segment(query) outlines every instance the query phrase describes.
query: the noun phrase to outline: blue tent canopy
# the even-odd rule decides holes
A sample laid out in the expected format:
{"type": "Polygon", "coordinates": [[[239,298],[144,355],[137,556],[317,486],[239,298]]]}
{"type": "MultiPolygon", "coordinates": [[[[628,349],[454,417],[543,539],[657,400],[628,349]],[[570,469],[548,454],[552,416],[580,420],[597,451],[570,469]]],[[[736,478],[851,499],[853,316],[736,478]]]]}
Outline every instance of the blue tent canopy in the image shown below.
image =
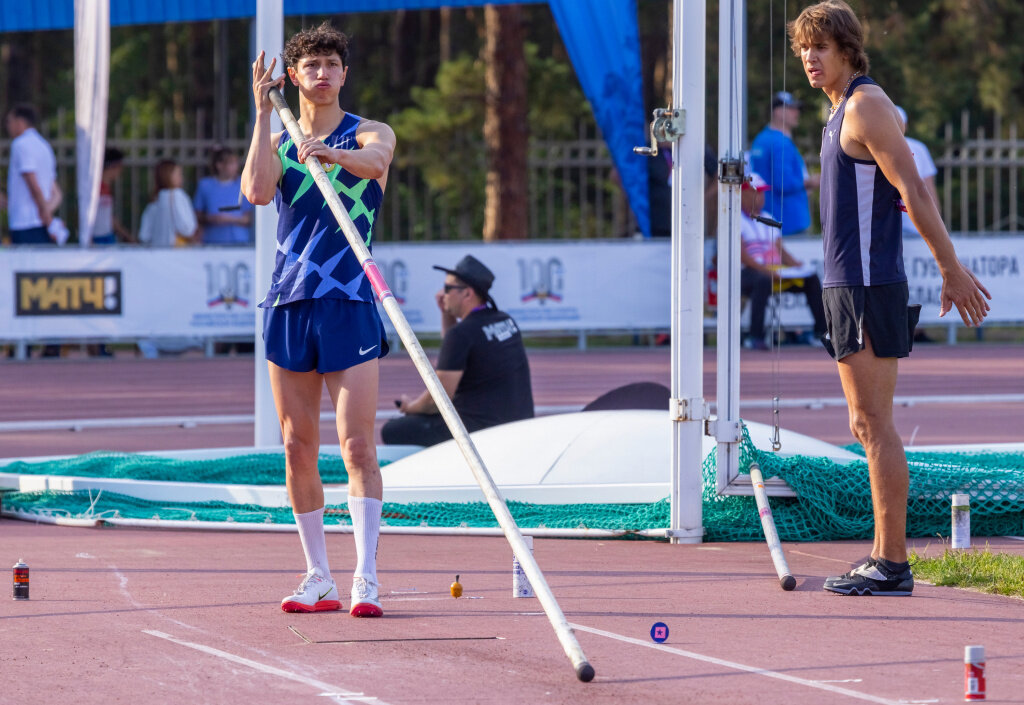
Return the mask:
{"type": "MultiPolygon", "coordinates": [[[[642,84],[636,0],[546,0],[550,5],[584,92],[591,104],[641,230],[649,236],[649,211],[646,168],[643,158],[632,153],[632,147],[646,142],[642,97],[642,84]]],[[[110,0],[110,21],[113,26],[255,17],[257,0],[110,0]]],[[[55,30],[71,29],[74,25],[74,0],[36,0],[32,2],[0,2],[0,32],[55,30]]],[[[286,15],[349,13],[475,6],[485,4],[480,0],[285,0],[286,15]]],[[[511,4],[515,2],[540,2],[545,0],[487,0],[487,4],[511,4]]]]}

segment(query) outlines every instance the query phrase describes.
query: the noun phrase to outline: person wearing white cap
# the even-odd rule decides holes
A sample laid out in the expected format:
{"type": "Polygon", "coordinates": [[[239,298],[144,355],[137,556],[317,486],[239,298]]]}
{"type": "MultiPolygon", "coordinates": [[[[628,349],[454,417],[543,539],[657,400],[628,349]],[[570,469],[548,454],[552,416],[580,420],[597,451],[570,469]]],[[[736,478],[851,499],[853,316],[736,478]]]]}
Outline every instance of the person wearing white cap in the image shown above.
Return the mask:
{"type": "Polygon", "coordinates": [[[765,202],[765,193],[771,188],[758,173],[753,172],[742,188],[740,230],[742,242],[741,260],[742,264],[740,284],[742,295],[750,299],[750,333],[747,346],[755,350],[768,350],[765,340],[765,311],[776,280],[781,290],[804,293],[814,320],[814,336],[809,342],[821,346],[820,338],[825,332],[825,318],[822,300],[821,283],[816,273],[807,268],[784,247],[776,229],[756,220],[765,202]]]}
{"type": "Polygon", "coordinates": [[[770,122],[754,139],[751,145],[751,169],[762,176],[771,188],[766,210],[772,218],[782,223],[782,235],[802,233],[810,227],[811,221],[808,192],[818,188],[818,176],[809,173],[804,160],[792,138],[792,128],[798,123],[802,103],[787,91],[780,91],[773,96],[770,122]]]}

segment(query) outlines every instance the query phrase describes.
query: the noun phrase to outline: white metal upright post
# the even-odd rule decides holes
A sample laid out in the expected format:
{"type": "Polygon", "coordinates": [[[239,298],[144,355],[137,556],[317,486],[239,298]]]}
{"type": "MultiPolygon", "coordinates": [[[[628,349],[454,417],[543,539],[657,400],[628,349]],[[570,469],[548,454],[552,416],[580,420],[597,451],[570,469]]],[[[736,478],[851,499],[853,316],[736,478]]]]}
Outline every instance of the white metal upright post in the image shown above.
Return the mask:
{"type": "Polygon", "coordinates": [[[743,28],[745,21],[745,3],[741,0],[721,0],[719,26],[719,159],[721,164],[718,197],[718,245],[717,378],[715,436],[717,443],[717,489],[720,494],[738,473],[739,447],[741,428],[739,403],[740,299],[739,287],[740,267],[740,197],[742,181],[745,176],[742,136],[742,111],[745,52],[743,28]]]}
{"type": "Polygon", "coordinates": [[[705,54],[706,4],[704,0],[673,0],[673,107],[682,121],[682,137],[673,142],[672,191],[672,291],[671,332],[672,356],[670,413],[673,421],[670,539],[673,543],[700,543],[703,537],[702,510],[702,444],[706,405],[703,398],[703,295],[704,183],[703,160],[705,141],[705,54]]]}
{"type": "MultiPolygon", "coordinates": [[[[254,447],[264,447],[278,445],[282,442],[279,424],[275,410],[268,372],[262,333],[262,311],[255,310],[255,372],[254,447]]],[[[254,300],[259,300],[269,289],[274,267],[274,254],[276,250],[276,234],[278,215],[274,204],[255,207],[255,231],[254,300]]],[[[284,29],[283,14],[283,0],[259,0],[257,7],[252,56],[254,60],[261,50],[266,52],[266,63],[269,67],[271,57],[278,57],[276,71],[284,72],[281,59],[284,29]]],[[[272,129],[276,132],[283,128],[276,112],[272,116],[272,129]]],[[[250,106],[253,99],[250,89],[250,106]]]]}

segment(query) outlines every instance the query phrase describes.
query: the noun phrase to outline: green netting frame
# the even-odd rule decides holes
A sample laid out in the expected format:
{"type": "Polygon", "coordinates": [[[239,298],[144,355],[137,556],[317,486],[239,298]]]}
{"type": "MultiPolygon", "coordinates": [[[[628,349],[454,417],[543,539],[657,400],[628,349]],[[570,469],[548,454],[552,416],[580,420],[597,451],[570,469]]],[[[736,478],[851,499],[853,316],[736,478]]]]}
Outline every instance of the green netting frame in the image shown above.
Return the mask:
{"type": "MultiPolygon", "coordinates": [[[[972,532],[975,536],[1024,535],[1024,454],[988,452],[958,453],[908,453],[910,484],[907,533],[912,537],[948,536],[950,528],[950,498],[956,492],[971,496],[972,532]]],[[[873,530],[870,490],[866,460],[840,465],[825,458],[780,455],[754,447],[745,428],[739,458],[742,473],[756,460],[765,477],[778,476],[796,492],[797,498],[772,498],[772,510],[780,537],[783,541],[814,541],[871,538],[873,530]]],[[[255,454],[214,460],[190,461],[111,453],[95,453],[77,458],[40,464],[16,463],[0,469],[5,472],[127,477],[136,479],[253,484],[282,484],[285,464],[282,455],[255,454]]],[[[52,492],[6,493],[3,507],[27,512],[79,516],[293,524],[291,509],[222,503],[173,503],[146,501],[112,493],[52,492]]],[[[638,530],[666,528],[669,521],[669,501],[665,499],[650,504],[539,504],[508,502],[511,512],[522,528],[638,530]]],[[[717,495],[714,452],[703,462],[703,520],[707,541],[761,540],[762,532],[754,497],[717,495]]],[[[392,526],[493,527],[498,526],[486,502],[384,504],[383,524],[392,526]]],[[[337,456],[321,456],[321,475],[325,482],[347,482],[343,464],[337,456]]],[[[328,505],[324,520],[329,524],[349,524],[347,505],[328,505]]]]}

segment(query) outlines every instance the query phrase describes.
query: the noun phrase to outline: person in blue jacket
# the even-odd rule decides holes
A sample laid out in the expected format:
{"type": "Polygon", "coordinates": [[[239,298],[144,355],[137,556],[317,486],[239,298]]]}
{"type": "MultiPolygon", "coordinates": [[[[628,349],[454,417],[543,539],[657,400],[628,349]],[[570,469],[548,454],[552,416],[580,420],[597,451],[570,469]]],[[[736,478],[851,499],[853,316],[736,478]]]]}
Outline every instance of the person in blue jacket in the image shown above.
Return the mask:
{"type": "Polygon", "coordinates": [[[770,197],[766,205],[766,210],[772,218],[781,222],[783,235],[803,233],[811,224],[808,189],[818,189],[818,177],[809,173],[804,160],[792,138],[792,129],[798,122],[802,105],[790,92],[780,91],[773,96],[771,121],[755,138],[751,146],[751,170],[760,174],[770,187],[770,197]]]}

